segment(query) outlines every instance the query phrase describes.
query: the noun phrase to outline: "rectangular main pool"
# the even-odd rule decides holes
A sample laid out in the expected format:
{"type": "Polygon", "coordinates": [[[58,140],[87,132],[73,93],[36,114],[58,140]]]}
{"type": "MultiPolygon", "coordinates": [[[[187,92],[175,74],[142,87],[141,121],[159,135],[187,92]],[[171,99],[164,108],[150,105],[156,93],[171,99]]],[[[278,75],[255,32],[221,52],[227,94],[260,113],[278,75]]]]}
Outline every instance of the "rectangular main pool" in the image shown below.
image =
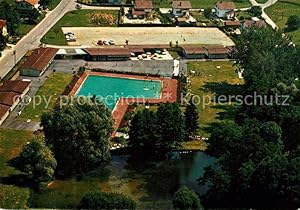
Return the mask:
{"type": "Polygon", "coordinates": [[[81,88],[77,91],[76,96],[86,96],[90,97],[95,96],[100,100],[111,110],[114,108],[119,98],[136,98],[155,99],[159,99],[161,96],[161,90],[162,88],[161,81],[153,80],[146,80],[123,78],[105,76],[101,76],[89,75],[86,79],[81,86],[81,88]]]}

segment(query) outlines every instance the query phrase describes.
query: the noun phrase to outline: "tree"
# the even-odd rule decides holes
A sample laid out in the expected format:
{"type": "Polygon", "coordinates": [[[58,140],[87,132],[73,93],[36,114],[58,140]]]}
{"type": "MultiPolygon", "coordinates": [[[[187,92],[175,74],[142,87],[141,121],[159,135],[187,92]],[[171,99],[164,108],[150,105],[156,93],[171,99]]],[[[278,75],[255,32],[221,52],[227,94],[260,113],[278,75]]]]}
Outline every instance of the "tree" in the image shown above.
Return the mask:
{"type": "Polygon", "coordinates": [[[142,111],[138,111],[134,116],[132,120],[130,125],[129,136],[129,140],[128,145],[132,154],[136,156],[138,156],[146,158],[150,158],[154,156],[156,149],[156,142],[158,137],[156,133],[157,133],[157,120],[156,113],[147,109],[146,109],[142,111]]]}
{"type": "Polygon", "coordinates": [[[6,46],[7,41],[6,36],[5,38],[1,32],[0,34],[0,51],[4,50],[6,46]]]}
{"type": "Polygon", "coordinates": [[[110,112],[103,103],[86,98],[83,100],[78,98],[72,99],[68,98],[66,104],[57,104],[52,111],[44,113],[41,117],[41,125],[44,131],[46,139],[46,143],[50,146],[58,163],[58,172],[62,175],[66,176],[87,171],[100,165],[110,160],[110,153],[109,142],[113,128],[113,120],[110,112]]]}
{"type": "Polygon", "coordinates": [[[16,165],[15,163],[16,168],[30,176],[32,176],[33,180],[38,182],[42,181],[46,181],[52,179],[54,174],[57,163],[51,151],[46,145],[44,139],[38,138],[33,138],[29,143],[24,145],[19,157],[16,160],[16,165]]]}
{"type": "Polygon", "coordinates": [[[293,15],[289,17],[286,24],[288,29],[291,30],[297,30],[300,26],[300,20],[299,16],[295,15],[293,15]]]}
{"type": "Polygon", "coordinates": [[[199,115],[197,109],[197,108],[194,103],[193,98],[191,98],[186,108],[185,113],[185,128],[187,136],[193,136],[198,134],[199,124],[198,126],[199,115]]]}
{"type": "Polygon", "coordinates": [[[51,2],[51,0],[40,0],[39,3],[43,8],[47,8],[51,2]]]}
{"type": "Polygon", "coordinates": [[[249,13],[253,14],[255,16],[260,17],[262,14],[262,8],[259,6],[252,6],[249,11],[249,13]]]}
{"type": "Polygon", "coordinates": [[[205,8],[204,11],[204,16],[209,19],[212,17],[212,9],[210,8],[205,8]]]}
{"type": "Polygon", "coordinates": [[[160,104],[160,105],[157,112],[157,122],[158,128],[157,133],[159,136],[159,138],[156,145],[157,146],[157,150],[159,154],[163,154],[163,155],[170,151],[174,148],[180,145],[184,138],[185,137],[184,122],[183,116],[178,103],[166,103],[164,104],[160,104]]]}
{"type": "Polygon", "coordinates": [[[196,193],[185,186],[183,186],[175,193],[173,201],[173,205],[175,209],[185,210],[186,209],[203,209],[201,206],[199,197],[196,193]]]}
{"type": "Polygon", "coordinates": [[[7,25],[8,33],[12,35],[13,35],[17,34],[17,30],[18,26],[20,23],[21,22],[19,13],[18,12],[14,3],[12,3],[9,1],[8,1],[5,0],[0,2],[0,19],[3,19],[7,21],[7,25]]]}
{"type": "Polygon", "coordinates": [[[92,191],[85,194],[80,203],[79,208],[84,209],[131,209],[135,209],[136,207],[136,203],[130,198],[122,194],[116,193],[108,193],[97,191],[92,191]]]}

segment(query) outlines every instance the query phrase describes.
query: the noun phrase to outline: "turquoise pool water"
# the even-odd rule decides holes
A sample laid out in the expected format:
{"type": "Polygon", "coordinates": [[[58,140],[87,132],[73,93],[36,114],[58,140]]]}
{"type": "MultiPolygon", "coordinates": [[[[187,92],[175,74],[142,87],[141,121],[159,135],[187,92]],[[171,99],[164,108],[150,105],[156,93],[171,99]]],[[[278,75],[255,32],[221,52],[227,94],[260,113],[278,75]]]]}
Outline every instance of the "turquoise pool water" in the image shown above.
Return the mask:
{"type": "Polygon", "coordinates": [[[161,92],[161,82],[159,81],[144,80],[121,78],[89,75],[86,79],[79,90],[76,95],[79,96],[86,96],[91,97],[95,95],[100,100],[112,111],[115,106],[117,101],[120,97],[125,98],[138,98],[153,99],[160,98],[161,92]]]}

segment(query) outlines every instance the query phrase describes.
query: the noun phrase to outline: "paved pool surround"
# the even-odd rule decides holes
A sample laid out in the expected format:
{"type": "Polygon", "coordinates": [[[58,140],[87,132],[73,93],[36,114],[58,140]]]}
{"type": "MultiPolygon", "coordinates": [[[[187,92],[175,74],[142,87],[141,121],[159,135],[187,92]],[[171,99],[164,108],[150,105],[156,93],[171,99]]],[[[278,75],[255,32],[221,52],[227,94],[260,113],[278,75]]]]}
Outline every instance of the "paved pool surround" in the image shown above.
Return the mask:
{"type": "Polygon", "coordinates": [[[82,75],[74,86],[72,90],[69,95],[74,97],[80,90],[80,89],[86,80],[90,75],[95,76],[108,77],[121,78],[141,80],[154,81],[161,81],[161,92],[159,97],[153,98],[120,98],[117,102],[112,111],[112,115],[115,122],[114,127],[114,131],[111,137],[114,137],[118,128],[119,127],[124,116],[128,108],[129,104],[134,103],[140,103],[144,104],[146,100],[150,104],[154,104],[170,102],[171,103],[176,102],[177,96],[177,80],[175,79],[158,77],[123,74],[103,72],[94,72],[87,69],[82,75]]]}

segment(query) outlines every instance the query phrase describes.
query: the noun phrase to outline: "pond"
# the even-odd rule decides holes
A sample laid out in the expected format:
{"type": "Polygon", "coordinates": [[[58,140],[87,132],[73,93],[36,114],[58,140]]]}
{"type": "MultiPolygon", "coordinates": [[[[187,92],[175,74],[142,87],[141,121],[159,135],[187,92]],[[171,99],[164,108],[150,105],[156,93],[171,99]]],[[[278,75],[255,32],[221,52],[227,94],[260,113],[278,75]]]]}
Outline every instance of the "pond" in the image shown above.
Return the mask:
{"type": "Polygon", "coordinates": [[[32,192],[29,206],[33,208],[76,208],[82,196],[87,192],[91,190],[113,191],[122,193],[127,195],[134,199],[138,204],[138,208],[152,208],[167,209],[172,208],[172,196],[179,186],[185,185],[201,194],[206,190],[199,185],[197,179],[203,174],[204,168],[214,162],[214,158],[209,156],[202,152],[196,151],[194,152],[172,152],[168,160],[160,162],[145,162],[137,164],[138,160],[130,160],[128,156],[124,156],[114,155],[109,165],[103,169],[97,169],[79,177],[67,180],[56,180],[49,185],[47,189],[37,192],[32,192]]]}

